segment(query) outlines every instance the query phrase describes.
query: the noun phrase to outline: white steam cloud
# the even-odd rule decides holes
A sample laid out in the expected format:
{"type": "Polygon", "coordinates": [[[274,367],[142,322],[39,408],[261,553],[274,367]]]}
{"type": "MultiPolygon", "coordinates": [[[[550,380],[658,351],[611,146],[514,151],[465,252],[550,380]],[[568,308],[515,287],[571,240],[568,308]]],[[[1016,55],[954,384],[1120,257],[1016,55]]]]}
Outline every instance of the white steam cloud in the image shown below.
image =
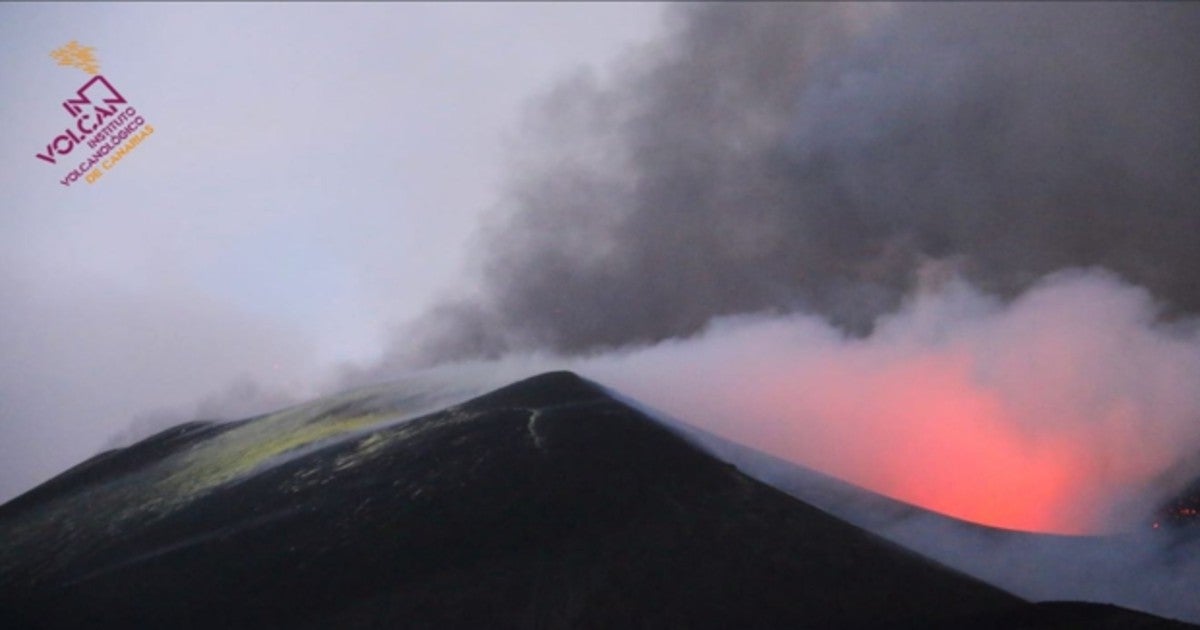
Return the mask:
{"type": "Polygon", "coordinates": [[[475,375],[491,370],[495,386],[541,370],[569,368],[668,415],[731,440],[897,498],[961,518],[1006,528],[1067,533],[1107,533],[1148,525],[1153,510],[1200,473],[1200,330],[1194,320],[1163,321],[1151,294],[1101,270],[1068,270],[1049,276],[1009,303],[981,292],[955,276],[929,281],[898,312],[879,318],[870,336],[854,338],[821,317],[803,314],[738,316],[716,320],[697,336],[576,358],[534,354],[440,368],[450,373],[469,365],[475,375]]]}
{"type": "Polygon", "coordinates": [[[898,312],[881,318],[871,336],[852,339],[820,318],[804,315],[730,318],[716,321],[697,337],[593,358],[578,365],[579,371],[685,421],[739,442],[895,497],[953,515],[1005,527],[1079,533],[1128,529],[1200,471],[1200,336],[1193,322],[1160,323],[1150,294],[1102,272],[1073,271],[1052,275],[1007,305],[956,280],[918,294],[898,312]]]}
{"type": "Polygon", "coordinates": [[[1167,320],[1150,293],[1102,270],[1067,270],[1048,276],[1009,302],[980,291],[954,275],[927,269],[920,289],[897,312],[879,318],[868,337],[853,337],[821,317],[803,314],[738,316],[716,320],[696,336],[577,358],[535,354],[435,367],[441,378],[470,381],[483,389],[549,369],[570,368],[671,419],[890,496],[960,518],[1000,527],[1064,533],[1106,534],[1100,537],[1032,536],[964,526],[961,522],[898,506],[710,438],[699,442],[751,475],[888,538],[1032,600],[1081,600],[1113,603],[1171,617],[1200,621],[1192,590],[1200,570],[1194,551],[1200,539],[1150,529],[1156,510],[1200,474],[1200,328],[1195,320],[1167,320]]]}

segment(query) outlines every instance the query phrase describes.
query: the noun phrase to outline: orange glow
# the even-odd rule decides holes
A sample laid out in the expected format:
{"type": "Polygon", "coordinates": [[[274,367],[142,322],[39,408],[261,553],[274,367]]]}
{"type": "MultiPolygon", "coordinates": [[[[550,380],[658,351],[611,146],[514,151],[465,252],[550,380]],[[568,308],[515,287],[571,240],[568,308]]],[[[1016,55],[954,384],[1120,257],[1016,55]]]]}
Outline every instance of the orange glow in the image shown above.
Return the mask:
{"type": "Polygon", "coordinates": [[[762,401],[775,408],[795,410],[797,418],[820,418],[820,423],[786,424],[786,432],[751,445],[882,494],[943,514],[999,528],[1068,534],[1094,533],[1101,515],[1089,510],[1086,502],[1104,476],[1089,456],[1086,437],[1072,432],[1022,431],[1019,415],[997,393],[972,382],[970,356],[945,352],[905,357],[881,368],[865,369],[853,359],[774,381],[762,401]]]}
{"type": "Polygon", "coordinates": [[[1010,302],[992,301],[962,283],[920,293],[897,313],[881,319],[868,337],[851,338],[819,319],[803,315],[734,319],[714,325],[700,338],[663,344],[617,358],[598,379],[669,414],[727,438],[905,502],[959,518],[1002,528],[1071,534],[1115,532],[1142,526],[1163,499],[1163,476],[1200,450],[1200,333],[1156,325],[1156,308],[1147,293],[1102,275],[1077,273],[1051,278],[1010,302]]]}
{"type": "Polygon", "coordinates": [[[1060,503],[1078,490],[1079,472],[1083,464],[1067,445],[1038,444],[1016,432],[1000,401],[966,382],[962,361],[919,360],[879,374],[876,392],[884,409],[892,409],[904,431],[893,431],[884,467],[846,472],[860,478],[862,484],[889,496],[964,519],[1000,527],[1078,533],[1081,528],[1056,511],[1060,503]]]}

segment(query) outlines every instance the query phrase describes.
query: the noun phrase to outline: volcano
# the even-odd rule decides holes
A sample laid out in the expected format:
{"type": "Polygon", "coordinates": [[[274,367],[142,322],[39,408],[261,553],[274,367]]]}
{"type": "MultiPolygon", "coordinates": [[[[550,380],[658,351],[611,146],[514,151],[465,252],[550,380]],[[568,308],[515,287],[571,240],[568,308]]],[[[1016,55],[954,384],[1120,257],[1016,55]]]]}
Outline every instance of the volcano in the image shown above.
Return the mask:
{"type": "Polygon", "coordinates": [[[946,628],[1190,627],[1113,606],[1079,603],[1034,604],[929,560],[753,479],[594,383],[564,371],[537,376],[462,402],[403,388],[378,387],[234,423],[187,423],[122,449],[103,453],[0,507],[0,628],[77,628],[671,627],[946,628]]]}

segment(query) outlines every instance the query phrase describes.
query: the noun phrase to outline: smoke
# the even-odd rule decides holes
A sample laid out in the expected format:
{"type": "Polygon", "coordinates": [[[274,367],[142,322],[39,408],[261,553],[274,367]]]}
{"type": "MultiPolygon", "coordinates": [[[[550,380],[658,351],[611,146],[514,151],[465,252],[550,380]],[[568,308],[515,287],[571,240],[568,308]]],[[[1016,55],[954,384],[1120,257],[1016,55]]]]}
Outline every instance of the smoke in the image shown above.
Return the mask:
{"type": "Polygon", "coordinates": [[[531,352],[597,357],[578,368],[638,399],[739,442],[934,510],[1003,527],[1068,533],[1125,529],[1196,474],[1200,407],[1194,385],[1200,373],[1192,314],[1200,311],[1200,250],[1193,245],[1200,228],[1200,39],[1200,7],[1172,4],[917,4],[690,5],[671,12],[667,36],[606,82],[585,73],[563,83],[530,109],[504,207],[481,237],[479,288],[442,304],[406,330],[381,368],[531,352]]]}
{"type": "Polygon", "coordinates": [[[1149,295],[1104,273],[1075,271],[1051,276],[1007,304],[956,280],[919,294],[896,313],[881,318],[867,337],[849,337],[821,318],[805,315],[774,317],[741,316],[716,321],[697,337],[599,356],[577,365],[578,370],[674,417],[727,438],[901,500],[964,519],[1007,528],[1067,533],[1108,532],[1147,524],[1150,512],[1200,472],[1200,390],[1200,336],[1193,323],[1156,324],[1158,310],[1149,295]]]}
{"type": "Polygon", "coordinates": [[[1195,531],[1150,529],[1158,508],[1200,475],[1200,319],[1162,319],[1163,306],[1149,292],[1098,268],[1069,270],[1049,275],[1010,299],[984,292],[944,269],[921,273],[917,289],[896,311],[879,317],[866,335],[851,335],[820,315],[746,314],[716,319],[692,337],[571,357],[547,352],[510,353],[497,360],[444,364],[430,371],[451,382],[470,382],[482,391],[544,370],[569,368],[612,388],[616,393],[692,436],[700,446],[762,481],[913,550],[1034,601],[1073,600],[1106,602],[1193,621],[1200,620],[1193,592],[1200,568],[1194,553],[1200,543],[1195,531]],[[976,523],[1041,533],[1104,534],[1099,537],[1036,536],[967,525],[936,513],[976,523]],[[844,484],[838,478],[906,503],[895,503],[844,484]]]}
{"type": "Polygon", "coordinates": [[[242,375],[215,393],[202,397],[193,405],[183,405],[165,406],[140,413],[125,427],[109,436],[105,444],[104,449],[126,447],[162,430],[191,421],[219,422],[247,418],[305,402],[306,397],[311,397],[323,390],[311,389],[305,392],[299,384],[282,385],[276,384],[271,388],[258,380],[242,375]]]}
{"type": "Polygon", "coordinates": [[[744,447],[658,413],[658,419],[682,432],[693,442],[722,460],[735,463],[743,472],[834,515],[935,560],[979,578],[1032,601],[1081,601],[1111,603],[1196,623],[1200,621],[1200,604],[1194,596],[1196,580],[1200,578],[1200,538],[1195,530],[1141,527],[1137,531],[1110,536],[1082,537],[1024,533],[976,526],[866,492],[861,488],[744,447]]]}
{"type": "Polygon", "coordinates": [[[1188,317],[1199,310],[1200,158],[1200,8],[1187,4],[703,5],[672,12],[667,36],[608,82],[584,74],[565,82],[531,109],[505,209],[482,236],[479,290],[438,306],[408,330],[380,368],[536,351],[572,356],[610,352],[580,368],[621,391],[721,435],[933,510],[1008,528],[1071,532],[1123,529],[1200,471],[1197,341],[1188,317]]]}
{"type": "Polygon", "coordinates": [[[852,337],[821,317],[810,315],[744,315],[718,319],[694,337],[584,356],[510,354],[499,361],[467,364],[474,373],[491,370],[494,386],[547,369],[570,368],[670,417],[738,443],[892,497],[961,519],[1004,528],[1059,533],[1108,533],[1147,527],[1156,509],[1200,474],[1200,328],[1195,320],[1160,322],[1160,307],[1147,292],[1099,270],[1074,270],[1052,275],[1008,302],[953,277],[927,285],[896,312],[879,318],[868,336],[852,337]]]}
{"type": "Polygon", "coordinates": [[[25,278],[10,266],[0,265],[0,295],[8,307],[0,310],[0,343],[5,360],[0,367],[0,442],[4,465],[0,480],[0,501],[4,501],[108,446],[121,445],[176,423],[198,418],[191,413],[163,412],[144,414],[147,408],[195,411],[208,418],[214,407],[188,405],[202,393],[220,391],[221,417],[232,418],[276,409],[285,398],[260,393],[286,391],[305,399],[312,349],[294,331],[248,316],[178,280],[134,289],[98,276],[72,277],[55,268],[40,268],[25,278]],[[259,384],[249,388],[261,395],[250,397],[246,386],[225,388],[238,374],[259,384]],[[139,414],[143,414],[136,426],[127,426],[139,414]],[[161,423],[148,420],[155,416],[165,416],[161,423]]]}
{"type": "Polygon", "coordinates": [[[529,111],[502,211],[481,239],[479,291],[446,301],[405,332],[387,360],[392,364],[426,363],[537,348],[576,352],[692,335],[718,316],[765,310],[820,313],[854,334],[866,334],[878,315],[895,310],[916,284],[916,272],[928,259],[953,261],[972,284],[1009,299],[1051,272],[1068,267],[1104,267],[1148,289],[1175,314],[1200,310],[1200,250],[1193,245],[1200,228],[1200,106],[1200,38],[1200,7],[1186,4],[916,4],[677,6],[664,39],[606,81],[585,73],[566,81],[529,111]]]}

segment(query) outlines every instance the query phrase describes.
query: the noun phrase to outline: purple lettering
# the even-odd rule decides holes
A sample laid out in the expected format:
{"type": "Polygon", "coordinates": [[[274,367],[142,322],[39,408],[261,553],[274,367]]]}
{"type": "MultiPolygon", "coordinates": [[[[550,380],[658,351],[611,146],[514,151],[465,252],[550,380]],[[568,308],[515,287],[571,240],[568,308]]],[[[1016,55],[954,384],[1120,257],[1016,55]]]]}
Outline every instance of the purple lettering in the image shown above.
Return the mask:
{"type": "Polygon", "coordinates": [[[52,148],[54,152],[60,155],[64,155],[70,152],[74,148],[74,143],[71,138],[66,135],[61,135],[56,137],[52,144],[52,148]],[[66,149],[59,148],[60,141],[67,141],[66,149]]]}
{"type": "Polygon", "coordinates": [[[77,127],[81,133],[85,135],[91,133],[99,125],[100,121],[99,119],[89,128],[85,128],[84,125],[85,120],[89,119],[91,115],[85,114],[77,120],[77,127]]]}

